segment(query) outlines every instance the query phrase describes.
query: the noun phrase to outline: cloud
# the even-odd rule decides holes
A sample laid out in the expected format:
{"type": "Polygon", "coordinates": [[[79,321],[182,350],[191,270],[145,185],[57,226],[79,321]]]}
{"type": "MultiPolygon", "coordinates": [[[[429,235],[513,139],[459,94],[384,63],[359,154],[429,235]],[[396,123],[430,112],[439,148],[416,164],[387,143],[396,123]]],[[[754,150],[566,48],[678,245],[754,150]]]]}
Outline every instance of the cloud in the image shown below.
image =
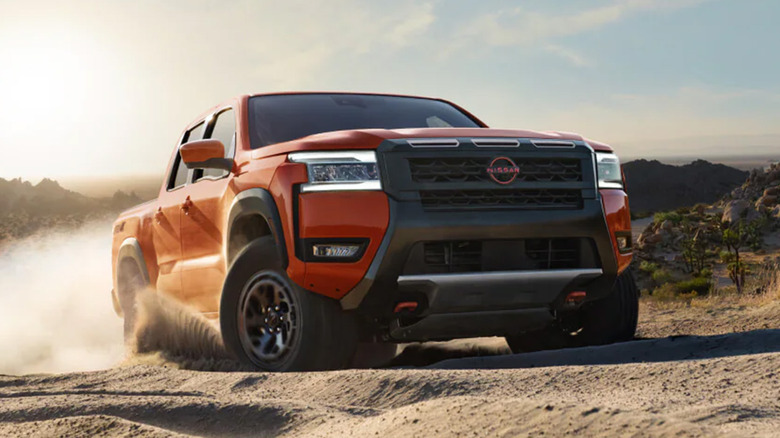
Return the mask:
{"type": "Polygon", "coordinates": [[[717,89],[701,86],[685,86],[660,94],[617,94],[605,97],[602,101],[585,103],[553,110],[543,115],[544,120],[554,120],[553,124],[620,147],[623,153],[632,156],[641,156],[652,150],[651,155],[683,155],[704,152],[711,155],[743,153],[748,154],[763,153],[775,147],[780,134],[773,121],[780,108],[780,96],[764,90],[742,89],[717,89]],[[733,139],[737,136],[756,139],[754,149],[744,149],[746,144],[717,139],[733,139]],[[700,139],[698,144],[686,143],[688,138],[700,139]],[[758,139],[756,134],[763,134],[766,138],[758,139]],[[742,107],[739,111],[733,112],[734,107],[742,107]],[[706,139],[711,142],[705,147],[706,139]]]}
{"type": "Polygon", "coordinates": [[[741,101],[751,103],[755,111],[764,112],[764,105],[775,105],[780,104],[780,93],[762,89],[738,88],[722,88],[716,89],[704,86],[684,86],[665,93],[643,94],[629,94],[619,93],[611,96],[614,101],[623,104],[641,106],[706,106],[712,109],[711,105],[732,105],[741,101]]]}
{"type": "Polygon", "coordinates": [[[591,61],[582,55],[568,48],[555,44],[548,44],[544,47],[545,51],[556,55],[579,67],[589,67],[593,65],[591,61]]]}
{"type": "Polygon", "coordinates": [[[552,41],[565,37],[593,31],[636,14],[648,11],[678,9],[693,6],[709,0],[617,0],[605,6],[595,7],[571,13],[544,13],[522,7],[501,10],[478,16],[463,29],[456,44],[480,43],[498,47],[524,46],[528,47],[541,44],[546,52],[559,56],[578,66],[585,66],[589,64],[584,57],[552,41]]]}

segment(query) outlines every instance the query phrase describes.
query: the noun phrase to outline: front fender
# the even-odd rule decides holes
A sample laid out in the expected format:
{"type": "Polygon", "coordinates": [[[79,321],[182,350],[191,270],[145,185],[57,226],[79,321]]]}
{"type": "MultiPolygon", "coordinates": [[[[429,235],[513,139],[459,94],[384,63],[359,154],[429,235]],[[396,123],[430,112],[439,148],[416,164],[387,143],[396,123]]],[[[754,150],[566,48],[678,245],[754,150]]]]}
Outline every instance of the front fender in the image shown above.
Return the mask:
{"type": "Polygon", "coordinates": [[[232,229],[234,224],[243,217],[254,215],[259,215],[265,220],[278,249],[283,270],[287,268],[288,262],[287,250],[283,233],[279,212],[273,197],[268,190],[260,188],[253,188],[241,192],[236,195],[230,207],[224,239],[225,260],[227,261],[230,253],[229,242],[229,238],[232,234],[232,229]]]}

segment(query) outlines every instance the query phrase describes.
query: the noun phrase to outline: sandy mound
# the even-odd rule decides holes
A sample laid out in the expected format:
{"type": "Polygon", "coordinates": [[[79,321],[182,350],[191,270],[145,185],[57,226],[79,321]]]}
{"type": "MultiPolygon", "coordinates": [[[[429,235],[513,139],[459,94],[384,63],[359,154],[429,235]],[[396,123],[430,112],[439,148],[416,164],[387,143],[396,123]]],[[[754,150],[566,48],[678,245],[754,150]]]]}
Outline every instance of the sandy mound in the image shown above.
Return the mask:
{"type": "Polygon", "coordinates": [[[319,373],[235,373],[196,372],[165,367],[133,366],[86,373],[0,377],[0,435],[16,434],[23,428],[43,434],[72,422],[76,435],[91,435],[88,428],[112,427],[111,433],[124,434],[126,422],[111,423],[107,417],[145,426],[136,430],[140,436],[152,436],[161,431],[197,436],[466,436],[562,434],[611,435],[615,434],[705,436],[729,433],[771,435],[780,429],[780,377],[780,330],[764,330],[708,337],[680,337],[543,353],[448,360],[425,369],[350,370],[319,373]]]}

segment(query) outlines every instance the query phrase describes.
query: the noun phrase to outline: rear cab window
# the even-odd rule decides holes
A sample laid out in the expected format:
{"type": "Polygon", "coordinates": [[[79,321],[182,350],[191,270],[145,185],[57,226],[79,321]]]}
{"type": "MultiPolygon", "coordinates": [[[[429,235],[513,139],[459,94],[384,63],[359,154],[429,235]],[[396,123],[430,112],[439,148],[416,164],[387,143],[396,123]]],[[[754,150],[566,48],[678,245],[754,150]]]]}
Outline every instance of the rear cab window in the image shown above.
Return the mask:
{"type": "MultiPolygon", "coordinates": [[[[176,157],[174,161],[169,180],[167,190],[174,190],[186,185],[188,180],[189,170],[181,161],[181,156],[177,149],[176,157]]],[[[181,144],[202,139],[202,134],[204,123],[202,122],[197,125],[185,133],[181,144]]]]}

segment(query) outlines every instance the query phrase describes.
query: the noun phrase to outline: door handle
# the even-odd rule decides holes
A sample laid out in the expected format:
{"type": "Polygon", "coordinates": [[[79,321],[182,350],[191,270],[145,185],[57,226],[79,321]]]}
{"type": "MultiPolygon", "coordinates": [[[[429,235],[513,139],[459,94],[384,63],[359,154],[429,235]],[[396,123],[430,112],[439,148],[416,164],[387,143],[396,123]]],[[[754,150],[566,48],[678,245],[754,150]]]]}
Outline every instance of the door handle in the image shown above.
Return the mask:
{"type": "Polygon", "coordinates": [[[184,202],[182,203],[181,208],[185,215],[188,215],[190,207],[191,208],[193,204],[193,203],[190,198],[190,196],[187,196],[184,202]]]}
{"type": "Polygon", "coordinates": [[[160,224],[162,220],[163,217],[162,208],[160,207],[159,206],[154,215],[155,222],[158,224],[160,224]]]}

